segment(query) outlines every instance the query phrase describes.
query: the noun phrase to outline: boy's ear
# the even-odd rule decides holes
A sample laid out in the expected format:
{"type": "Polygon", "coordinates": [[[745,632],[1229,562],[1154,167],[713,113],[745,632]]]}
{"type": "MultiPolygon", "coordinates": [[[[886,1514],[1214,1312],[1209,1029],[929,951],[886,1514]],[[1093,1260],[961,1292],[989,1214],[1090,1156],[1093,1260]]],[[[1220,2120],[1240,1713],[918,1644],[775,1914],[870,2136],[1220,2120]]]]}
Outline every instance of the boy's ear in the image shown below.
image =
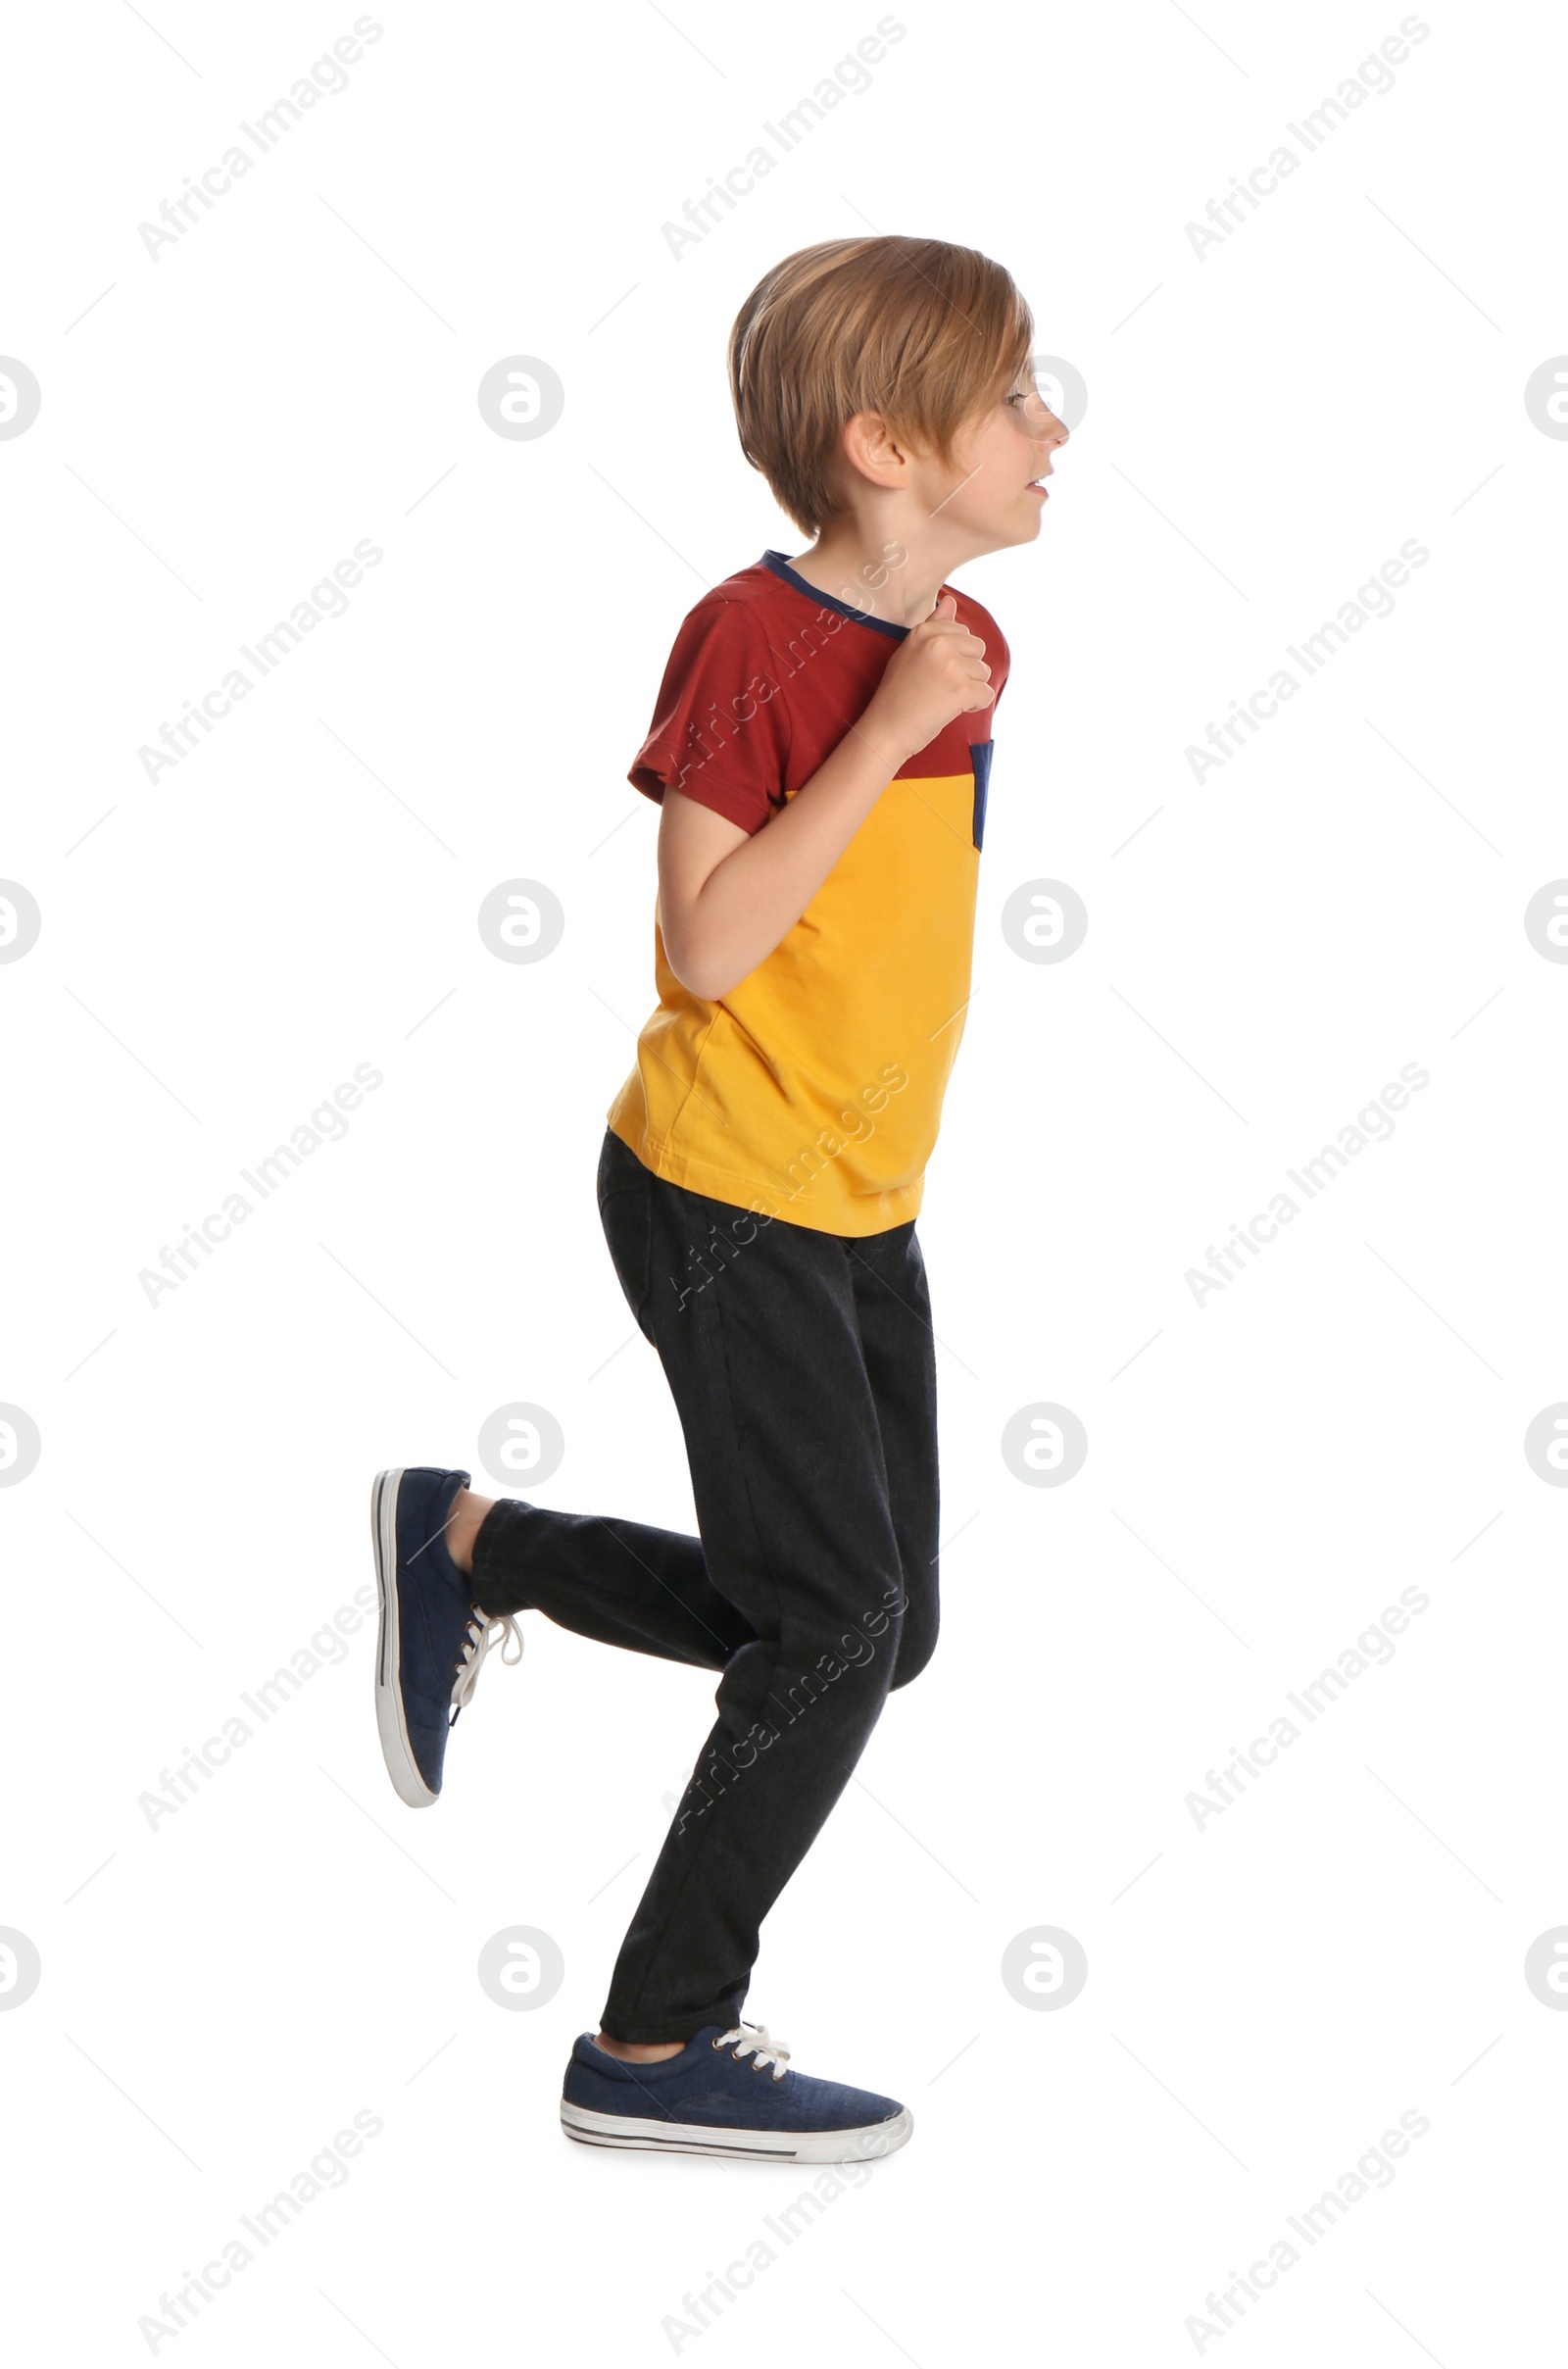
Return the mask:
{"type": "Polygon", "coordinates": [[[846,424],[841,442],[845,459],[858,473],[880,487],[902,483],[906,473],[908,456],[893,435],[883,416],[879,412],[867,411],[855,414],[846,424]]]}

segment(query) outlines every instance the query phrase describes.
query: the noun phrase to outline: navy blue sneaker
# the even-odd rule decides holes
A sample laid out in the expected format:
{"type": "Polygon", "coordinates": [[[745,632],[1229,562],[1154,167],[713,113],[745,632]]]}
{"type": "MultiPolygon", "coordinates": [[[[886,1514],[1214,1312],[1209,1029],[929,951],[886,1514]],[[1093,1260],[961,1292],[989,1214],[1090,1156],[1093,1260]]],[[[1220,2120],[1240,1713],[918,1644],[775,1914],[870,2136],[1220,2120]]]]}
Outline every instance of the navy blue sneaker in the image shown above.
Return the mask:
{"type": "Polygon", "coordinates": [[[483,1662],[498,1634],[503,1640],[502,1660],[514,1664],[521,1657],[522,1640],[512,1616],[491,1618],[471,1603],[469,1576],[459,1571],[447,1549],[444,1526],[458,1491],[469,1483],[468,1472],[417,1467],[386,1469],[377,1475],[372,1490],[372,1537],[380,1604],[374,1690],[378,1730],[388,1771],[399,1797],[411,1806],[429,1806],[439,1798],[448,1731],[471,1697],[483,1662]]]}
{"type": "Polygon", "coordinates": [[[631,2063],[608,2054],[585,2033],[577,2039],[565,2074],[561,2114],[565,2135],[584,2144],[684,2153],[816,2163],[878,2158],[904,2146],[912,2133],[912,2115],[894,2098],[788,2070],[789,2050],[761,2026],[741,2024],[727,2029],[712,2024],[700,2030],[677,2055],[652,2063],[631,2063]]]}

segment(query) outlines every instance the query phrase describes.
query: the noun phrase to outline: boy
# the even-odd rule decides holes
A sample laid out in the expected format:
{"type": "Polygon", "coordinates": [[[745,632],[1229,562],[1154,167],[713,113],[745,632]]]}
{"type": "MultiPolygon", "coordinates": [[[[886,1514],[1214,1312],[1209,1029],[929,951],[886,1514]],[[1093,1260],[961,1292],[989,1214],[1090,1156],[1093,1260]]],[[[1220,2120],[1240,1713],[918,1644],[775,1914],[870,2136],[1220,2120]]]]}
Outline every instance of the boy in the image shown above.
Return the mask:
{"type": "Polygon", "coordinates": [[[1007,272],[979,253],[932,240],[874,236],[824,242],[786,259],[754,290],[731,329],[729,376],[743,452],[812,547],[794,562],[773,551],[713,588],[683,621],[631,783],[660,805],[655,959],[659,1002],[609,1116],[597,1176],[602,1224],[628,1306],[662,1361],[682,1421],[701,1537],[472,1495],[467,1472],[416,1467],[378,1475],[371,1513],[382,1610],[375,1700],[387,1766],[404,1801],[424,1806],[439,1795],[447,1735],[496,1639],[522,1650],[513,1615],[532,1607],[580,1636],[719,1671],[715,1720],[622,1947],[597,2037],[580,2036],[565,2073],[563,2127],[587,2144],[833,2162],[902,2146],[912,2118],[895,2099],[799,2074],[764,2027],[741,2023],[760,1924],[847,1784],[888,1693],[919,1674],[937,1637],[938,1474],[933,1331],[915,1218],[966,1003],[996,701],[1006,679],[1007,646],[988,613],[943,581],[957,563],[1036,537],[1061,425],[1034,389],[1031,316],[1007,272]]]}

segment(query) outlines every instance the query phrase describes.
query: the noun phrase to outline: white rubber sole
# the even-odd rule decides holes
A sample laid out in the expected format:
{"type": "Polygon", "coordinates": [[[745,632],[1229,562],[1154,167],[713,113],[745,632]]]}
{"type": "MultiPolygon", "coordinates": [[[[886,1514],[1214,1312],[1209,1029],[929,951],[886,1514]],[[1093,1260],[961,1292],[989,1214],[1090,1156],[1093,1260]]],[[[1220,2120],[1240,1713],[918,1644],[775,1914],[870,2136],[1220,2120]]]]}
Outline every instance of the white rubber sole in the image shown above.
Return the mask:
{"type": "Polygon", "coordinates": [[[398,1493],[404,1467],[380,1471],[371,1488],[371,1532],[377,1581],[379,1614],[375,1670],[375,1703],[377,1727],[385,1763],[394,1788],[406,1804],[417,1808],[431,1805],[440,1798],[427,1787],[419,1771],[407,1732],[401,1694],[397,1681],[400,1653],[396,1578],[397,1558],[396,1526],[398,1493]]]}
{"type": "Polygon", "coordinates": [[[562,2128],[569,2138],[588,2145],[743,2159],[808,2163],[875,2160],[901,2148],[910,2138],[914,2122],[909,2108],[882,2123],[854,2129],[822,2132],[773,2133],[675,2123],[604,2113],[573,2104],[564,2098],[561,2107],[562,2128]]]}

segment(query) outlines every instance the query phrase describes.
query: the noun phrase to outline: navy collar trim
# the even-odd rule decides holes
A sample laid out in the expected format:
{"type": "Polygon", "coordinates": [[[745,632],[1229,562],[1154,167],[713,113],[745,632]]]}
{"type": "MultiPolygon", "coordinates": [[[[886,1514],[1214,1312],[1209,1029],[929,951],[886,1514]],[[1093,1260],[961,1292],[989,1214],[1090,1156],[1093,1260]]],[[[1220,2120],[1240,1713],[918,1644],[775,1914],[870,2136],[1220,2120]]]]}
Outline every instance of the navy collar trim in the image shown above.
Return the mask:
{"type": "Polygon", "coordinates": [[[817,606],[860,623],[885,636],[901,641],[907,637],[910,628],[882,619],[819,590],[801,575],[780,552],[765,549],[761,563],[783,580],[817,606]]]}

